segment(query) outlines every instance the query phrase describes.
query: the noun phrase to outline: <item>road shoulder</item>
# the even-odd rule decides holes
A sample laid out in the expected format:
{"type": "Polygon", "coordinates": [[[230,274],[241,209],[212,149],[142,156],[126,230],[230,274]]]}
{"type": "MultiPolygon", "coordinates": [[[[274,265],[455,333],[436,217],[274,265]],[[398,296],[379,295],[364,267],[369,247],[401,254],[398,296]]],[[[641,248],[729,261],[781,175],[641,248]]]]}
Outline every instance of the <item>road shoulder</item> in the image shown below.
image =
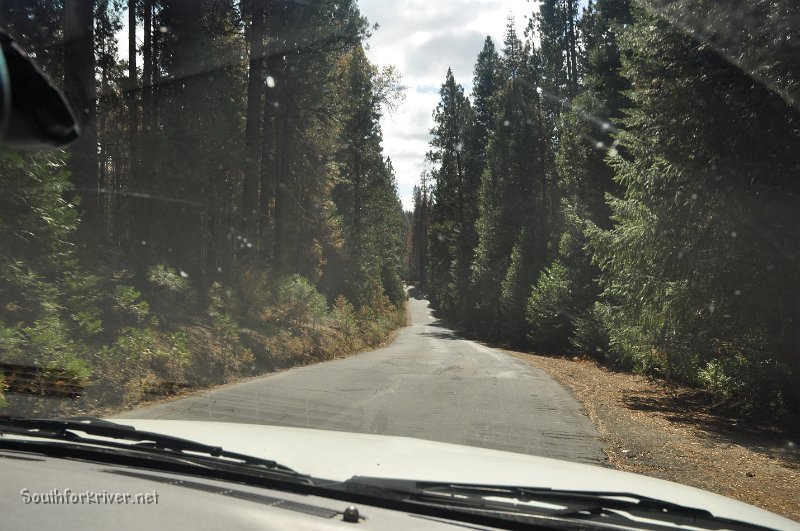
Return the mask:
{"type": "Polygon", "coordinates": [[[800,521],[800,500],[797,487],[800,483],[800,454],[795,433],[790,436],[785,429],[715,413],[713,404],[704,404],[696,399],[697,391],[669,385],[638,375],[611,371],[588,360],[548,357],[516,352],[508,352],[545,372],[571,392],[582,405],[600,435],[610,465],[621,470],[652,476],[704,489],[743,501],[800,521]]]}

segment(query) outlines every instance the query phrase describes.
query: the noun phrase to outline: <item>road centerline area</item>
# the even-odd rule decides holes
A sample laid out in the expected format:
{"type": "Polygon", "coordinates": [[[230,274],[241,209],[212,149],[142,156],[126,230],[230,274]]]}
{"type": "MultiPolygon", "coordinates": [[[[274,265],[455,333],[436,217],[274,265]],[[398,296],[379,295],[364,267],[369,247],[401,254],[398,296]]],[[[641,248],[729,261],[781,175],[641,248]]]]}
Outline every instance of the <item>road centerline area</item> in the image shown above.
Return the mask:
{"type": "Polygon", "coordinates": [[[503,352],[460,337],[432,315],[428,301],[411,288],[409,302],[412,323],[399,331],[395,340],[388,346],[347,358],[298,368],[227,386],[170,402],[140,408],[119,414],[118,418],[193,420],[248,423],[403,436],[523,453],[578,462],[600,464],[605,459],[597,433],[575,399],[564,389],[543,372],[503,352]]]}

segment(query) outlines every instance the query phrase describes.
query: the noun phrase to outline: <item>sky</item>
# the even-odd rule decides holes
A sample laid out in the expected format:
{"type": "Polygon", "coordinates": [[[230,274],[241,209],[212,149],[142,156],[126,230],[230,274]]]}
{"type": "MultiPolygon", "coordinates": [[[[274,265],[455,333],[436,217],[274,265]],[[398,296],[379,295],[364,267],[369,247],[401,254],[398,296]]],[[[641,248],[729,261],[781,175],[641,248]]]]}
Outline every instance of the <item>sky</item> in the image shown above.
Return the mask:
{"type": "Polygon", "coordinates": [[[402,76],[402,82],[406,87],[405,100],[392,115],[385,113],[382,122],[384,155],[391,158],[397,177],[399,195],[406,210],[412,210],[411,198],[413,186],[419,182],[430,138],[429,131],[433,124],[432,113],[439,100],[438,91],[445,78],[448,67],[452,68],[456,82],[460,83],[468,95],[471,89],[474,64],[488,34],[500,51],[509,15],[514,17],[516,27],[521,37],[535,4],[525,0],[359,0],[360,11],[373,24],[378,23],[379,27],[368,42],[367,54],[371,61],[379,66],[395,65],[402,76]]]}

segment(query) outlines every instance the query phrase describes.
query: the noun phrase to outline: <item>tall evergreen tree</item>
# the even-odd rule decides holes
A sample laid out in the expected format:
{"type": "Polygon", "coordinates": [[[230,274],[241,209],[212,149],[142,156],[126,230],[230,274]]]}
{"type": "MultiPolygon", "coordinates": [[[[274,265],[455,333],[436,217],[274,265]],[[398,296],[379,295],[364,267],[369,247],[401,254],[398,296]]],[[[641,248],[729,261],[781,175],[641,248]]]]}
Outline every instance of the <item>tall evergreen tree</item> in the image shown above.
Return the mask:
{"type": "Polygon", "coordinates": [[[461,308],[468,286],[469,272],[470,242],[465,233],[470,232],[469,223],[471,205],[475,199],[473,180],[467,173],[467,144],[470,125],[473,120],[473,111],[460,85],[456,83],[452,71],[448,69],[445,81],[440,88],[440,102],[433,114],[434,126],[431,131],[433,137],[428,158],[434,168],[433,208],[431,213],[430,254],[430,291],[432,300],[444,310],[452,313],[461,308]]]}
{"type": "Polygon", "coordinates": [[[478,241],[472,275],[479,319],[496,331],[497,335],[512,334],[517,340],[521,331],[521,316],[528,290],[545,258],[547,236],[546,221],[546,178],[542,166],[541,144],[537,141],[541,129],[537,74],[529,45],[519,39],[512,22],[508,25],[500,68],[505,81],[495,96],[496,125],[488,146],[487,161],[480,188],[480,216],[477,223],[478,241]]]}
{"type": "MultiPolygon", "coordinates": [[[[627,111],[618,138],[621,148],[612,161],[617,182],[625,188],[623,197],[610,201],[616,226],[609,230],[596,230],[592,238],[601,273],[603,307],[614,359],[641,369],[685,380],[723,386],[726,378],[766,401],[782,396],[785,404],[798,405],[793,376],[797,370],[797,327],[787,325],[798,318],[797,240],[792,231],[797,207],[795,173],[800,161],[799,111],[769,86],[754,81],[750,74],[693,35],[688,35],[667,14],[638,10],[634,27],[625,34],[624,44],[631,51],[623,60],[624,73],[631,83],[632,108],[627,111]]],[[[767,10],[777,6],[765,0],[760,6],[767,10]]],[[[780,40],[787,38],[778,31],[772,38],[780,40]]]]}
{"type": "Polygon", "coordinates": [[[585,48],[581,93],[574,98],[558,119],[559,140],[554,149],[556,153],[554,161],[560,199],[552,229],[557,245],[555,261],[540,277],[532,292],[527,309],[530,339],[537,348],[560,352],[573,348],[596,355],[605,353],[606,345],[592,306],[599,291],[595,279],[598,273],[586,244],[585,229],[589,223],[609,228],[610,212],[605,202],[605,194],[616,192],[617,187],[612,180],[612,171],[605,161],[606,156],[617,149],[613,136],[626,101],[623,93],[628,87],[620,71],[620,54],[617,36],[624,27],[632,22],[628,0],[602,0],[588,5],[580,22],[585,48]]]}

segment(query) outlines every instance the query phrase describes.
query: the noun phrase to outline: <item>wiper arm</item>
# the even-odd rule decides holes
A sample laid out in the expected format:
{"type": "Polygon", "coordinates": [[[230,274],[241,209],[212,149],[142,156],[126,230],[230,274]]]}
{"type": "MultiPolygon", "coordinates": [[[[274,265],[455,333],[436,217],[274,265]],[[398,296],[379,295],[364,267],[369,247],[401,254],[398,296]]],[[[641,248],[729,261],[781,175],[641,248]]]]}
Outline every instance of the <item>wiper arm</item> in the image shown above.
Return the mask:
{"type": "Polygon", "coordinates": [[[213,446],[177,437],[139,430],[133,427],[92,417],[74,417],[59,419],[25,418],[0,416],[0,434],[7,433],[31,437],[66,440],[65,441],[127,448],[136,450],[151,451],[172,455],[177,454],[184,458],[192,458],[199,454],[223,460],[227,463],[249,466],[302,476],[290,468],[274,461],[229,451],[217,446],[213,446]],[[79,435],[79,433],[118,440],[131,441],[137,443],[123,445],[79,435]]]}
{"type": "Polygon", "coordinates": [[[523,502],[550,500],[554,503],[568,501],[582,504],[572,509],[567,509],[553,512],[560,515],[571,515],[586,511],[596,506],[605,509],[632,509],[665,512],[703,518],[713,518],[712,513],[703,509],[689,507],[641,495],[624,492],[608,492],[559,490],[547,488],[535,488],[511,486],[494,486],[466,485],[442,483],[427,483],[420,487],[424,492],[434,494],[447,494],[485,497],[499,497],[513,499],[523,502]]]}
{"type": "Polygon", "coordinates": [[[604,516],[622,517],[626,513],[641,515],[662,520],[712,523],[731,529],[767,529],[754,525],[715,516],[708,511],[627,492],[578,491],[530,487],[464,484],[402,480],[365,477],[353,477],[342,485],[345,489],[355,491],[381,490],[401,499],[423,503],[437,503],[468,508],[539,515],[554,518],[583,519],[604,516]]]}

